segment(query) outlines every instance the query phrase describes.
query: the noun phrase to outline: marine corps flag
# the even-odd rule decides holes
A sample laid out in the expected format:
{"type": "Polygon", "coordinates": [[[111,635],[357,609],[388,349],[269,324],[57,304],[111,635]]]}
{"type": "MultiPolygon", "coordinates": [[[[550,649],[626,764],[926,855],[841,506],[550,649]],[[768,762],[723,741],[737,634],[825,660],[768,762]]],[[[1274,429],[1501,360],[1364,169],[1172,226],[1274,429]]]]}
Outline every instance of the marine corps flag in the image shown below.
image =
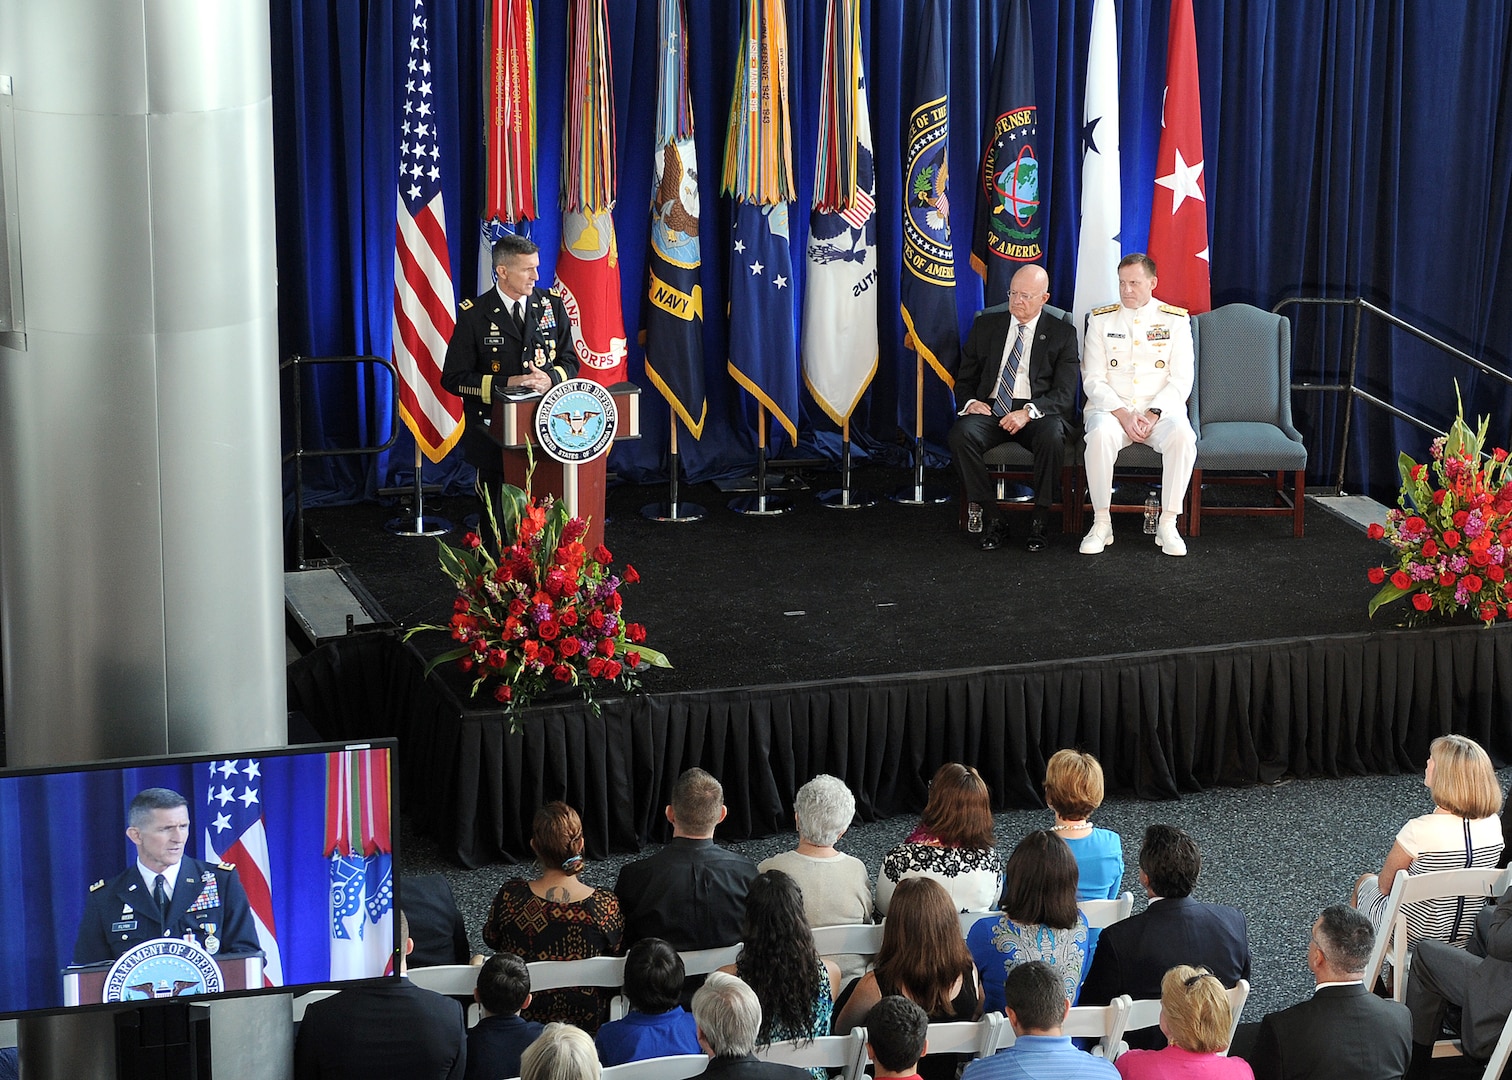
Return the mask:
{"type": "Polygon", "coordinates": [[[746,0],[740,54],[744,61],[736,73],[721,190],[736,198],[731,252],[729,369],[731,376],[781,422],[794,445],[797,441],[798,392],[789,239],[788,205],[794,189],[789,151],[791,140],[788,99],[785,0],[746,0]]]}
{"type": "Polygon", "coordinates": [[[1029,0],[1011,0],[996,48],[986,128],[983,138],[984,152],[978,178],[972,265],[985,281],[985,303],[990,306],[1007,302],[1011,277],[1020,267],[1045,260],[1042,240],[1044,219],[1036,149],[1037,127],[1029,0]]]}
{"type": "Polygon", "coordinates": [[[869,117],[862,65],[858,0],[830,0],[826,29],[826,49],[815,187],[807,254],[808,272],[804,314],[803,355],[805,379],[815,400],[835,424],[844,425],[875,375],[878,358],[875,181],[869,117]]]}
{"type": "Polygon", "coordinates": [[[959,361],[959,328],[954,291],[954,266],[949,214],[947,141],[949,128],[945,14],[947,0],[925,0],[919,5],[920,19],[914,38],[918,45],[918,62],[903,134],[903,156],[905,175],[901,309],[907,332],[905,344],[918,353],[950,388],[959,361]]]}
{"type": "Polygon", "coordinates": [[[485,140],[486,169],[484,206],[482,211],[476,295],[484,293],[494,285],[491,246],[520,222],[536,219],[536,50],[533,0],[492,0],[489,10],[488,35],[490,76],[487,81],[485,140]]]}
{"type": "Polygon", "coordinates": [[[572,322],[572,334],[582,376],[609,386],[624,380],[626,373],[626,342],[620,290],[618,254],[612,212],[616,196],[615,133],[606,0],[571,0],[568,28],[569,84],[566,127],[562,145],[562,242],[553,289],[561,296],[572,322]]]}
{"type": "Polygon", "coordinates": [[[1170,15],[1166,90],[1151,215],[1149,254],[1157,265],[1159,298],[1168,303],[1184,307],[1194,314],[1210,311],[1210,266],[1200,96],[1192,0],[1173,0],[1170,15]]]}
{"type": "Polygon", "coordinates": [[[707,412],[703,366],[701,264],[699,229],[700,208],[692,113],[687,81],[687,63],[683,0],[659,0],[659,40],[661,44],[661,74],[659,86],[649,272],[649,304],[645,325],[646,373],[694,438],[700,438],[707,412]]]}

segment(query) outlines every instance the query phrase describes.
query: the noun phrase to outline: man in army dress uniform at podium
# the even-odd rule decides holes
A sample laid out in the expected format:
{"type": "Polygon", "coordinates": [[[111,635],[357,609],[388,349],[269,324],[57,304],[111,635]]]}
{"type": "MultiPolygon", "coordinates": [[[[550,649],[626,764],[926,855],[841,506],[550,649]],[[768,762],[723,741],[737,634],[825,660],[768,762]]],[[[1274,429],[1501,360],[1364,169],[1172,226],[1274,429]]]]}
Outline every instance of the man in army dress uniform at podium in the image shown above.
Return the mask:
{"type": "Polygon", "coordinates": [[[161,937],[191,939],[218,957],[256,953],[261,949],[247,898],[232,864],[203,862],[184,855],[190,824],[186,798],[167,788],[148,788],[139,793],[129,805],[127,835],[137,847],[137,863],[108,882],[102,879],[91,886],[74,947],[73,964],[83,965],[112,960],[142,942],[161,937]]]}

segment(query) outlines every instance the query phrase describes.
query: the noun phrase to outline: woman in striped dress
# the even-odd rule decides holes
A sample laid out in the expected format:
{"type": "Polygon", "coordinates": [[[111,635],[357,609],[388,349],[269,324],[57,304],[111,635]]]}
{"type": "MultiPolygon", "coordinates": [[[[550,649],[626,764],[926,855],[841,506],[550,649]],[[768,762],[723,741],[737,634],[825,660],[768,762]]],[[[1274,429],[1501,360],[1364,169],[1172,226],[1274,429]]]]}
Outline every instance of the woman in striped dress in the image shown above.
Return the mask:
{"type": "MultiPolygon", "coordinates": [[[[1413,875],[1439,870],[1496,866],[1504,844],[1499,816],[1502,799],[1494,769],[1485,751],[1475,741],[1455,734],[1434,739],[1423,778],[1434,799],[1434,812],[1410,820],[1400,830],[1379,874],[1364,874],[1356,883],[1353,903],[1380,931],[1386,903],[1398,873],[1413,875]]],[[[1477,903],[1465,898],[1440,898],[1407,905],[1408,946],[1428,936],[1462,947],[1475,927],[1477,903]]]]}

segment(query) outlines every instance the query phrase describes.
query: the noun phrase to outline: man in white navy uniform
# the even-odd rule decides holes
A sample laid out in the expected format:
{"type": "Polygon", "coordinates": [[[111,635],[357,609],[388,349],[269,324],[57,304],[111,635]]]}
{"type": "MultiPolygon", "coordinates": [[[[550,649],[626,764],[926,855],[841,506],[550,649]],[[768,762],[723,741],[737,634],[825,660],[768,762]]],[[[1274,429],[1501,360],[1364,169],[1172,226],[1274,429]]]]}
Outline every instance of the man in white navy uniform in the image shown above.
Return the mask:
{"type": "Polygon", "coordinates": [[[1095,521],[1079,547],[1082,554],[1097,554],[1114,541],[1110,511],[1114,462],[1120,449],[1141,442],[1163,455],[1162,502],[1155,540],[1166,555],[1186,555],[1186,546],[1175,526],[1195,464],[1195,435],[1187,415],[1187,401],[1193,389],[1195,353],[1187,310],[1160,302],[1152,296],[1158,282],[1155,263],[1145,254],[1124,256],[1118,267],[1120,303],[1091,311],[1083,353],[1082,370],[1085,395],[1085,465],[1095,521]]]}

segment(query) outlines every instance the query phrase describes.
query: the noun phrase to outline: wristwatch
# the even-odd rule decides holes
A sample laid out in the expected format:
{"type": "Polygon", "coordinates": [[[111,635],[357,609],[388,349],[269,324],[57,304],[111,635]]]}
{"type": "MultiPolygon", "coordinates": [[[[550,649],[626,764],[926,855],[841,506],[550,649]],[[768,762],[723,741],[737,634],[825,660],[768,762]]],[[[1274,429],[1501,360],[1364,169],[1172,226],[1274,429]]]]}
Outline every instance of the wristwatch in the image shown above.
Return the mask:
{"type": "Polygon", "coordinates": [[[1032,402],[1027,402],[1024,407],[1025,411],[1031,420],[1035,420],[1040,419],[1043,415],[1042,410],[1032,402]]]}
{"type": "Polygon", "coordinates": [[[1150,407],[1146,411],[1158,418],[1162,416],[1162,410],[1159,408],[1150,407]]]}

